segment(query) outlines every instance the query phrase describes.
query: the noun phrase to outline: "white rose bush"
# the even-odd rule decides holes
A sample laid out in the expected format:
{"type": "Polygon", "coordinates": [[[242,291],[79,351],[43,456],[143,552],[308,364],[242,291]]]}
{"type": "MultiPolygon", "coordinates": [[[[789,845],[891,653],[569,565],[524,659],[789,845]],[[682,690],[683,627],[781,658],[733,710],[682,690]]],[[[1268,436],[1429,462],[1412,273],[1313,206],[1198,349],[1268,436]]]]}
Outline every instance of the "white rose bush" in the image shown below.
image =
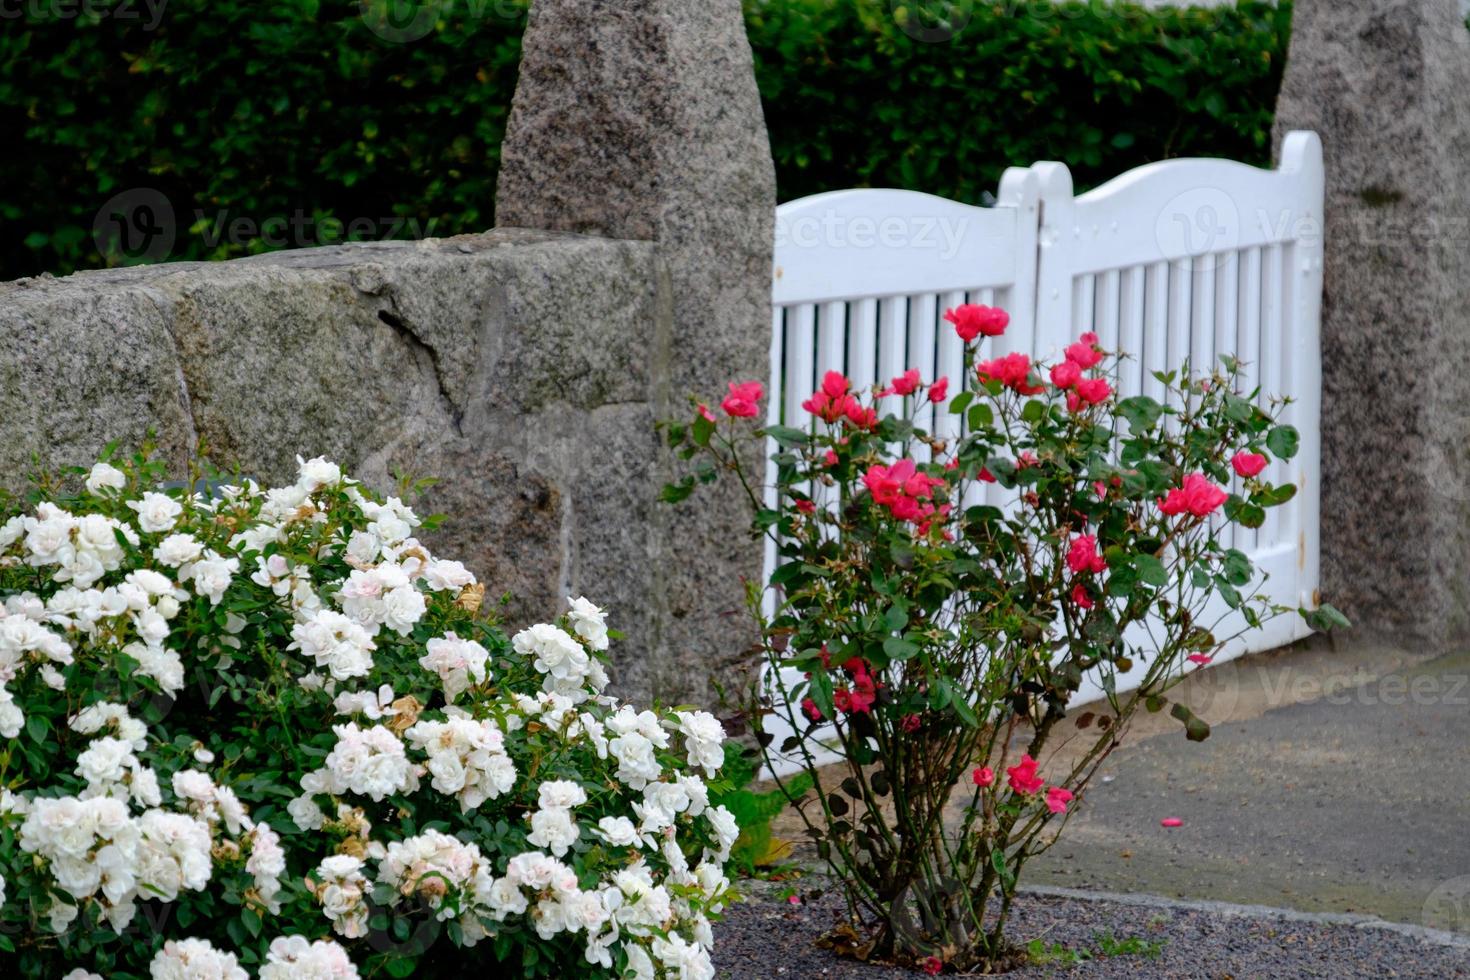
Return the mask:
{"type": "Polygon", "coordinates": [[[0,976],[26,977],[269,980],[423,975],[500,963],[516,976],[710,979],[711,920],[733,896],[722,866],[739,832],[732,814],[709,800],[723,757],[723,729],[705,712],[639,710],[604,693],[610,635],[602,609],[576,596],[562,620],[508,634],[479,613],[485,590],[459,562],[434,557],[415,535],[425,524],[399,497],[378,497],[323,458],[301,462],[296,483],[270,489],[196,470],[181,490],[162,485],[163,467],[144,454],[82,472],[78,493],[43,478],[25,500],[0,499],[0,976]]]}

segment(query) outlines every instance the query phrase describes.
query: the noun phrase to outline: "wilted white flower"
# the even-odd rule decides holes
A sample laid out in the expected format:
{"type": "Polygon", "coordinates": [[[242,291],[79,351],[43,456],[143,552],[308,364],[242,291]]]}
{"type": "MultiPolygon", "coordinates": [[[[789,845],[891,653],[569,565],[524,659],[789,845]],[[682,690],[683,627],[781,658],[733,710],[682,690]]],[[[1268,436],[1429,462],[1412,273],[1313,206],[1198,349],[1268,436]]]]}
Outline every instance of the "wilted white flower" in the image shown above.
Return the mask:
{"type": "Polygon", "coordinates": [[[323,860],[313,874],[317,885],[313,892],[325,915],[332,923],[334,931],[347,938],[358,938],[366,934],[369,914],[366,897],[371,888],[367,878],[362,873],[363,861],[348,855],[333,855],[323,860]]]}
{"type": "Polygon", "coordinates": [[[469,687],[484,683],[488,676],[486,666],[490,654],[478,642],[460,638],[451,631],[445,637],[429,640],[426,645],[427,653],[417,661],[424,668],[438,675],[442,683],[447,701],[452,702],[469,687]]]}

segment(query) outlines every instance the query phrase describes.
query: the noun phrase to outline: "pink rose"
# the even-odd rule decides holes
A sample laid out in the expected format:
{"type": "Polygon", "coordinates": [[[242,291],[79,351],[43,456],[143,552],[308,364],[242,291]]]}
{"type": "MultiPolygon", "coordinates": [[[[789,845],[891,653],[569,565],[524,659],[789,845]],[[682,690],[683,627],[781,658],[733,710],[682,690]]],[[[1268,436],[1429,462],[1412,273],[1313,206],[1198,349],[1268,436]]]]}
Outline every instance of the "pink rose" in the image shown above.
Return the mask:
{"type": "Polygon", "coordinates": [[[975,304],[965,304],[945,312],[944,319],[954,325],[957,333],[967,344],[980,335],[992,337],[1002,335],[1009,322],[1009,315],[1004,310],[975,304]]]}
{"type": "Polygon", "coordinates": [[[1058,388],[1067,389],[1078,383],[1082,376],[1082,370],[1074,361],[1065,360],[1050,369],[1050,377],[1053,384],[1058,388]]]}
{"type": "Polygon", "coordinates": [[[930,389],[928,396],[930,401],[936,404],[946,400],[949,381],[947,377],[940,377],[933,385],[930,389]]]}
{"type": "Polygon", "coordinates": [[[1081,335],[1079,341],[1065,348],[1065,355],[1068,360],[1077,364],[1079,368],[1085,370],[1093,367],[1102,361],[1103,355],[1101,351],[1097,349],[1098,338],[1095,333],[1088,332],[1081,335]]]}
{"type": "Polygon", "coordinates": [[[721,403],[721,407],[730,417],[756,417],[758,413],[758,404],[764,393],[763,385],[758,380],[739,383],[732,382],[728,385],[729,393],[721,403]]]}
{"type": "Polygon", "coordinates": [[[1031,795],[1040,791],[1044,782],[1037,774],[1039,763],[1028,754],[1023,754],[1021,761],[1017,766],[1007,768],[1008,781],[1013,792],[1022,795],[1031,795]]]}
{"type": "Polygon", "coordinates": [[[1099,378],[1090,378],[1079,381],[1076,388],[1077,394],[1087,403],[1095,405],[1107,399],[1111,393],[1111,388],[1106,380],[1099,378]]]}
{"type": "Polygon", "coordinates": [[[1267,467],[1268,459],[1263,455],[1243,450],[1235,454],[1232,460],[1232,466],[1235,472],[1243,478],[1251,478],[1257,476],[1267,467]]]}
{"type": "Polygon", "coordinates": [[[979,363],[976,368],[977,376],[981,382],[995,381],[1023,395],[1035,394],[1043,390],[1042,386],[1030,385],[1029,380],[1031,364],[1027,354],[1013,353],[1000,358],[979,363]]]}
{"type": "Polygon", "coordinates": [[[906,371],[902,374],[892,379],[890,389],[885,393],[906,396],[913,394],[920,384],[920,371],[915,368],[906,371]]]}
{"type": "Polygon", "coordinates": [[[901,720],[901,727],[905,732],[910,733],[917,731],[921,726],[921,720],[919,715],[913,713],[904,716],[901,720]]]}
{"type": "Polygon", "coordinates": [[[862,406],[857,399],[849,395],[845,398],[843,406],[843,416],[850,425],[863,430],[871,430],[876,428],[878,424],[878,418],[874,409],[862,406]]]}
{"type": "Polygon", "coordinates": [[[1171,489],[1166,498],[1159,502],[1160,511],[1167,516],[1176,516],[1187,512],[1197,518],[1204,518],[1222,505],[1228,497],[1227,493],[1213,484],[1201,473],[1193,473],[1185,477],[1181,488],[1171,489]]]}
{"type": "Polygon", "coordinates": [[[1066,813],[1067,804],[1075,797],[1070,791],[1061,787],[1051,787],[1047,792],[1046,805],[1050,811],[1055,814],[1066,813]]]}
{"type": "Polygon", "coordinates": [[[1095,535],[1079,535],[1072,540],[1066,558],[1067,565],[1074,574],[1099,573],[1107,569],[1107,562],[1098,549],[1098,544],[1095,535]]]}
{"type": "Polygon", "coordinates": [[[988,767],[981,767],[975,769],[972,774],[972,779],[975,785],[983,788],[988,787],[993,784],[995,777],[993,770],[988,767]]]}
{"type": "Polygon", "coordinates": [[[1072,600],[1080,609],[1089,610],[1095,607],[1094,601],[1083,584],[1079,583],[1074,587],[1072,594],[1072,600]]]}

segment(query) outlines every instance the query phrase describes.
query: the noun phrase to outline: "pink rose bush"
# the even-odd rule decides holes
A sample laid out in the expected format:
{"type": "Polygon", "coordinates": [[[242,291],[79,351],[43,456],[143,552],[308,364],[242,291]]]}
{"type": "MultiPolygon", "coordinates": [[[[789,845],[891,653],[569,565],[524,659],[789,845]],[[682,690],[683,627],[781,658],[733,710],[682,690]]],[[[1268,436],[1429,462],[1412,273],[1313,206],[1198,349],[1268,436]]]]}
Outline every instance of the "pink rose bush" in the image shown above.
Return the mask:
{"type": "MultiPolygon", "coordinates": [[[[1021,870],[1086,802],[1088,783],[1139,709],[1162,710],[1172,686],[1239,633],[1287,610],[1268,602],[1249,557],[1223,543],[1230,522],[1253,528],[1296,491],[1266,479],[1269,461],[1294,455],[1297,434],[1252,395],[1237,390],[1238,363],[1227,357],[1208,376],[1160,373],[1166,398],[1118,397],[1114,361],[1093,332],[1082,333],[1052,365],[1034,363],[1026,354],[981,355],[982,345],[1009,326],[1004,311],[969,304],[944,313],[965,346],[964,375],[954,387],[912,369],[866,391],[836,370],[823,376],[800,417],[764,428],[732,413],[667,424],[669,442],[696,469],[664,490],[668,501],[685,500],[701,483],[729,476],[748,490],[755,531],[773,539],[781,561],[766,590],[750,589],[751,608],[761,623],[767,666],[748,713],[768,762],[799,766],[827,790],[798,808],[814,845],[840,881],[872,956],[925,969],[988,970],[1010,956],[1003,930],[1021,870]],[[772,487],[748,472],[748,439],[775,441],[772,487]],[[1071,720],[1066,707],[1087,678],[1107,694],[1103,707],[1071,720]],[[941,439],[917,424],[931,410],[958,416],[959,436],[941,439]],[[840,756],[840,774],[819,773],[819,759],[831,749],[840,756]],[[766,729],[772,716],[791,734],[778,744],[766,729]],[[1049,750],[1063,739],[1075,748],[1064,758],[1049,750]],[[1124,673],[1137,688],[1122,694],[1124,673]]],[[[1170,709],[1191,740],[1206,737],[1209,726],[1180,703],[1170,709]]],[[[1318,628],[1345,623],[1331,607],[1301,611],[1318,628]]]]}
{"type": "MultiPolygon", "coordinates": [[[[710,978],[711,920],[731,897],[723,866],[738,833],[733,814],[709,800],[724,758],[722,725],[706,712],[640,710],[605,693],[610,632],[603,609],[575,597],[563,618],[508,634],[479,613],[484,589],[460,562],[434,555],[417,535],[428,522],[397,497],[379,497],[324,459],[302,461],[295,483],[272,488],[190,474],[199,494],[158,486],[163,469],[143,455],[76,474],[85,490],[62,494],[66,480],[45,480],[26,501],[0,500],[0,860],[0,975],[33,978],[334,980],[478,972],[533,977],[710,978]]],[[[731,416],[746,419],[758,387],[731,390],[731,416]]]]}

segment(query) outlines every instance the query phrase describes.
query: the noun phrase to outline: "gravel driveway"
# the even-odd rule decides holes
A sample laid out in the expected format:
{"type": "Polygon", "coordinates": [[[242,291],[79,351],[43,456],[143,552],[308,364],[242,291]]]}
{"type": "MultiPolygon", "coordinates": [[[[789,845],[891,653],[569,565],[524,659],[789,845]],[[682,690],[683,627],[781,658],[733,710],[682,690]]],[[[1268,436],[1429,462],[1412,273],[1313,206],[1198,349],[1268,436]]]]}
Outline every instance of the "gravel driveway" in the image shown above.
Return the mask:
{"type": "MultiPolygon", "coordinates": [[[[1249,978],[1350,978],[1361,977],[1470,978],[1470,938],[1347,917],[1328,918],[1254,907],[1184,903],[1144,897],[1087,895],[1054,891],[1025,893],[1016,903],[1011,934],[1019,944],[1038,939],[1053,952],[1051,962],[1028,966],[1009,977],[1186,978],[1205,980],[1245,980],[1249,978]],[[1101,955],[1100,946],[1120,944],[1136,952],[1101,955]],[[1068,951],[1092,957],[1075,961],[1068,951]]],[[[769,892],[734,907],[716,930],[715,964],[721,980],[765,980],[781,977],[845,980],[890,980],[923,976],[915,971],[873,966],[839,959],[812,943],[843,914],[840,899],[831,892],[807,891],[800,906],[781,899],[769,886],[755,883],[755,890],[769,892]]]]}

